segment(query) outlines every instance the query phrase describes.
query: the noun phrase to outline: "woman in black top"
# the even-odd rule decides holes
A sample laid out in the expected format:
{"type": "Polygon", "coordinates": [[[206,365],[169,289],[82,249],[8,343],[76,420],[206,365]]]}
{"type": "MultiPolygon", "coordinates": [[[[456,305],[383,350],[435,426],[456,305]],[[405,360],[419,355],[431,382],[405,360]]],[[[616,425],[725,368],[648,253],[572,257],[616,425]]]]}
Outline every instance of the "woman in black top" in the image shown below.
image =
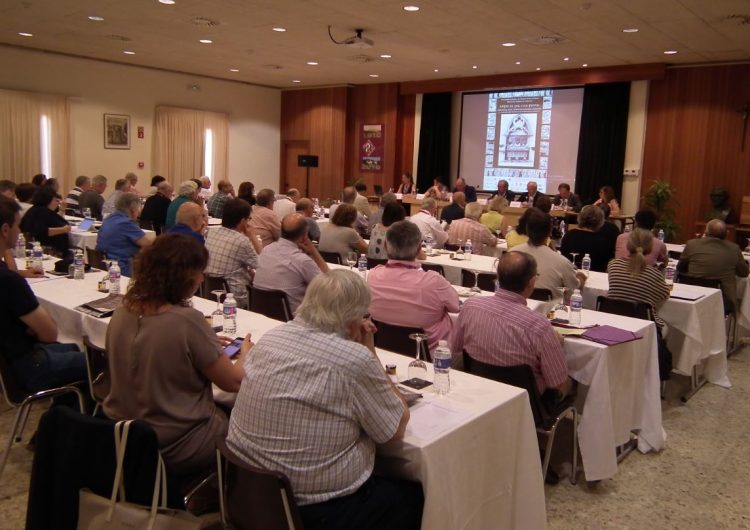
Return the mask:
{"type": "Polygon", "coordinates": [[[57,213],[62,199],[51,187],[42,186],[35,194],[32,200],[33,205],[24,216],[21,223],[21,228],[24,233],[29,233],[44,246],[51,247],[64,257],[70,247],[68,235],[71,228],[65,219],[57,213]]]}
{"type": "Polygon", "coordinates": [[[579,215],[577,228],[567,232],[561,241],[561,253],[573,262],[572,252],[579,253],[575,258],[575,266],[580,267],[584,254],[589,254],[591,261],[591,271],[606,272],[608,263],[614,256],[614,249],[599,231],[604,222],[604,213],[596,206],[590,205],[583,208],[579,215]]]}

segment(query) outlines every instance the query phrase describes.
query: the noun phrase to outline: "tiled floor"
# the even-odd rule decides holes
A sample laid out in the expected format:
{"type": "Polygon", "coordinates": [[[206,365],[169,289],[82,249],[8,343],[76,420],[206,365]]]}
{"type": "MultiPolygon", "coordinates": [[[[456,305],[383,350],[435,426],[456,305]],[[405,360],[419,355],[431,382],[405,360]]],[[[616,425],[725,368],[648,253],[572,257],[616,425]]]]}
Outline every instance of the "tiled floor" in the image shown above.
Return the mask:
{"type": "MultiPolygon", "coordinates": [[[[663,407],[663,424],[668,436],[667,450],[657,455],[632,452],[621,464],[618,474],[612,479],[590,488],[580,475],[577,486],[573,486],[563,479],[558,486],[546,486],[548,524],[549,530],[588,529],[639,529],[655,530],[678,529],[750,529],[750,368],[750,348],[746,348],[729,360],[729,375],[734,387],[730,390],[707,385],[685,405],[670,395],[663,407]]],[[[22,445],[15,445],[0,484],[0,529],[20,529],[24,526],[28,485],[32,456],[22,445]]],[[[0,410],[0,443],[3,447],[14,413],[5,407],[0,410]]],[[[32,432],[41,411],[40,405],[30,418],[26,436],[32,432]]]]}

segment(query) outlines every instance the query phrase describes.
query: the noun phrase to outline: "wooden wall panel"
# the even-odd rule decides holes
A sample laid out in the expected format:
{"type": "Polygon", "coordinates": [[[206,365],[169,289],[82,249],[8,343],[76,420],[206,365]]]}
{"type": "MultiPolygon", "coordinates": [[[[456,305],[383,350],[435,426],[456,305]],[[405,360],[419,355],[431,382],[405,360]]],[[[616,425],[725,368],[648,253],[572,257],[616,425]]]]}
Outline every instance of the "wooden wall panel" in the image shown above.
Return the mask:
{"type": "Polygon", "coordinates": [[[414,141],[415,127],[416,95],[404,95],[399,97],[399,105],[398,128],[396,151],[396,163],[394,189],[397,189],[400,184],[400,175],[404,173],[412,173],[414,152],[415,148],[414,141]]]}
{"type": "Polygon", "coordinates": [[[642,179],[642,193],[656,179],[669,180],[678,190],[677,222],[682,226],[681,241],[693,237],[695,222],[702,219],[710,204],[708,195],[711,188],[720,185],[729,189],[731,205],[739,212],[743,195],[750,195],[750,119],[743,153],[741,143],[743,120],[738,109],[750,103],[750,65],[724,66],[667,69],[665,79],[650,83],[642,179]]]}

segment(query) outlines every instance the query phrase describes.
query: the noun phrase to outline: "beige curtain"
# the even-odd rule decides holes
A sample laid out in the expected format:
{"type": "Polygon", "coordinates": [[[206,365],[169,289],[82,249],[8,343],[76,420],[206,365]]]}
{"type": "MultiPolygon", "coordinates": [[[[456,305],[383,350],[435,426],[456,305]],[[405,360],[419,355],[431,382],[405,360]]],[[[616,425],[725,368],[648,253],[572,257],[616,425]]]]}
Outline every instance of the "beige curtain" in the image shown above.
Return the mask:
{"type": "Polygon", "coordinates": [[[175,186],[186,179],[202,177],[204,168],[205,130],[211,128],[213,136],[213,182],[226,178],[228,151],[228,115],[191,109],[162,106],[158,106],[155,111],[153,158],[154,172],[163,176],[175,186]]]}
{"type": "Polygon", "coordinates": [[[65,190],[72,186],[71,168],[70,117],[69,103],[66,97],[0,89],[0,178],[6,178],[18,182],[29,182],[34,174],[42,172],[41,119],[43,115],[47,116],[49,125],[50,164],[47,176],[60,179],[61,189],[65,190]]]}

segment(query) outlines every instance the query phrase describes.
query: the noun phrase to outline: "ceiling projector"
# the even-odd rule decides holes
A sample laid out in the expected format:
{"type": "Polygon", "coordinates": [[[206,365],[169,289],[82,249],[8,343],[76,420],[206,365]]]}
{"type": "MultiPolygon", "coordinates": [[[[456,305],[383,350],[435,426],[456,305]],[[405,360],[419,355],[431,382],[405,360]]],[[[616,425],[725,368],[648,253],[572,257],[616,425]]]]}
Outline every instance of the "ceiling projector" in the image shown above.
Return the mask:
{"type": "MultiPolygon", "coordinates": [[[[374,41],[362,35],[364,29],[355,29],[355,35],[345,39],[342,41],[335,41],[331,35],[331,38],[336,44],[345,45],[349,47],[361,49],[364,48],[369,48],[374,45],[374,41]]],[[[330,34],[330,26],[329,28],[329,36],[330,34]]]]}

